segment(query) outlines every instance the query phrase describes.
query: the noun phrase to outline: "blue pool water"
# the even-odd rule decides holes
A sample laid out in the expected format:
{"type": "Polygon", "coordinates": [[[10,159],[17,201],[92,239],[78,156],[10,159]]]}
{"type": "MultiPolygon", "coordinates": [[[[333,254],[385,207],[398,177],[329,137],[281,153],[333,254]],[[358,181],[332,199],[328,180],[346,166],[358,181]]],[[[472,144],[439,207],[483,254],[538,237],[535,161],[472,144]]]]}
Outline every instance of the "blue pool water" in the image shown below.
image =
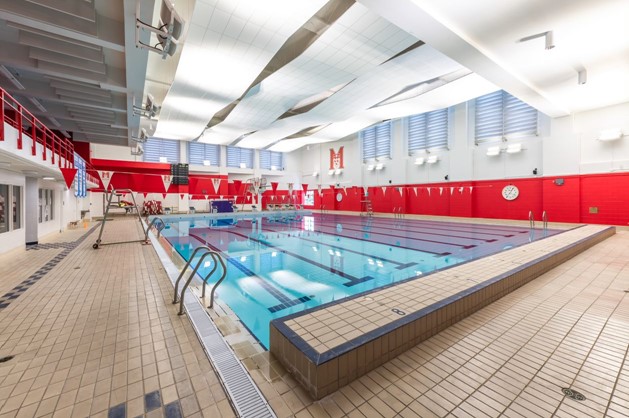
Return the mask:
{"type": "MultiPolygon", "coordinates": [[[[218,298],[225,302],[266,348],[269,344],[269,324],[271,320],[410,278],[418,278],[439,269],[491,254],[560,232],[553,230],[545,231],[519,227],[383,218],[371,218],[343,215],[322,215],[305,216],[297,221],[268,219],[228,221],[217,222],[201,215],[162,217],[167,227],[161,232],[176,251],[187,260],[196,247],[206,245],[222,254],[227,264],[227,277],[217,290],[218,298]]],[[[199,272],[203,276],[212,269],[211,263],[206,263],[199,272]]],[[[208,283],[214,284],[221,275],[216,273],[208,283]]]]}

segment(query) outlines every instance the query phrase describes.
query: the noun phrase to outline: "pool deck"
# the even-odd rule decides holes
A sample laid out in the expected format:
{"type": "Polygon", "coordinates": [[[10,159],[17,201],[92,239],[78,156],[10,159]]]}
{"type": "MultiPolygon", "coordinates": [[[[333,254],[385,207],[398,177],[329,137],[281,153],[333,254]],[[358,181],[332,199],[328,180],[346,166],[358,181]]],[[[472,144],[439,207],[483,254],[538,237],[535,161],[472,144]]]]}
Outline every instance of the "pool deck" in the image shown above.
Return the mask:
{"type": "Polygon", "coordinates": [[[270,350],[315,399],[320,399],[453,324],[500,298],[582,251],[615,234],[615,227],[589,225],[580,227],[496,254],[375,290],[272,321],[270,350]]]}
{"type": "MultiPolygon", "coordinates": [[[[314,400],[273,356],[240,339],[234,339],[234,324],[228,316],[214,319],[233,342],[236,350],[278,417],[535,417],[629,417],[629,299],[629,231],[620,227],[616,234],[397,356],[320,400],[314,400]],[[564,387],[582,393],[587,399],[580,401],[561,393],[564,387]]],[[[9,304],[0,310],[0,357],[14,353],[17,357],[0,365],[0,417],[104,417],[125,407],[125,416],[171,417],[175,406],[184,417],[208,417],[235,416],[225,394],[187,318],[176,316],[177,307],[170,303],[172,286],[151,246],[125,244],[93,250],[94,232],[62,259],[54,260],[64,249],[60,243],[74,242],[88,231],[80,229],[49,236],[39,242],[52,245],[38,250],[17,250],[0,256],[0,290],[9,304]]],[[[108,226],[105,237],[111,241],[140,237],[133,221],[120,216],[108,226]]]]}

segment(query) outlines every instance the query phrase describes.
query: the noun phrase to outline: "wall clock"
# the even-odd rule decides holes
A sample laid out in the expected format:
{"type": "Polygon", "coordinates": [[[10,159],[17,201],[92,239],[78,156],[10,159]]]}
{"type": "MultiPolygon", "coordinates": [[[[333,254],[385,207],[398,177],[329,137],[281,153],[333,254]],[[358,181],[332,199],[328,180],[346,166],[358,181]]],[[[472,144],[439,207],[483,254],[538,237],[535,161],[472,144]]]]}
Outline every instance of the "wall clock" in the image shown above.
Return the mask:
{"type": "Polygon", "coordinates": [[[506,185],[502,190],[502,194],[503,198],[509,201],[515,200],[519,195],[519,189],[514,185],[506,185]]]}

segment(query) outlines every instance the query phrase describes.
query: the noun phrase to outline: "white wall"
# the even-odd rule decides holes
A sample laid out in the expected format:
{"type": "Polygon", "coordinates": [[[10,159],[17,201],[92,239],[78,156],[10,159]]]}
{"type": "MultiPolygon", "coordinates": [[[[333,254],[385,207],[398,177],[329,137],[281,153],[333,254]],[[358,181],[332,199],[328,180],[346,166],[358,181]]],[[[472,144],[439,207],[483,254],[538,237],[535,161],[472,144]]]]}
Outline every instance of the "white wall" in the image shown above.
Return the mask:
{"type": "Polygon", "coordinates": [[[406,128],[404,120],[394,120],[392,124],[392,139],[391,160],[384,161],[385,169],[368,171],[362,161],[358,133],[338,141],[304,147],[289,154],[289,158],[297,161],[301,158],[303,181],[313,189],[320,183],[324,189],[335,183],[365,186],[443,182],[447,174],[450,181],[482,180],[575,174],[606,173],[620,171],[629,171],[629,136],[613,142],[604,142],[596,139],[600,131],[611,128],[621,128],[625,134],[629,134],[629,103],[626,103],[555,119],[540,115],[539,136],[508,141],[511,143],[522,143],[523,151],[517,154],[502,153],[494,158],[486,155],[487,148],[501,143],[474,145],[474,131],[473,102],[467,102],[454,106],[449,113],[450,128],[449,149],[432,151],[440,157],[437,164],[414,165],[415,156],[408,156],[406,141],[406,128]],[[329,176],[329,148],[338,151],[340,146],[344,146],[345,168],[341,176],[329,176]],[[320,173],[317,178],[312,177],[313,170],[320,173]],[[537,175],[532,174],[537,168],[537,175]]]}
{"type": "Polygon", "coordinates": [[[110,145],[95,143],[90,143],[90,152],[91,158],[100,159],[105,159],[127,161],[142,161],[142,156],[137,156],[131,155],[130,147],[114,145],[110,145]]]}
{"type": "MultiPolygon", "coordinates": [[[[25,178],[23,175],[3,170],[0,170],[0,183],[9,185],[22,186],[21,218],[22,222],[20,228],[0,234],[0,254],[16,248],[23,248],[25,245],[25,201],[24,194],[25,178]]],[[[5,214],[8,219],[12,214],[12,202],[5,202],[5,214]]]]}

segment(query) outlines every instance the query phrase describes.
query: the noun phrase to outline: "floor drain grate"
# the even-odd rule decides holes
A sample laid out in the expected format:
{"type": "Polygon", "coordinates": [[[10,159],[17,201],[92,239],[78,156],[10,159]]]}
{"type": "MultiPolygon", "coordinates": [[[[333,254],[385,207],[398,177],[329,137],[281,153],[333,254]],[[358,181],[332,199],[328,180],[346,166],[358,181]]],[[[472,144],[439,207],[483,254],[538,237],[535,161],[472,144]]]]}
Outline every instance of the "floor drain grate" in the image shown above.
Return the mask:
{"type": "Polygon", "coordinates": [[[587,399],[584,395],[577,391],[570,388],[562,388],[562,393],[567,397],[577,401],[584,401],[587,399]]]}
{"type": "Polygon", "coordinates": [[[7,356],[0,358],[0,363],[3,363],[9,361],[15,357],[12,355],[8,355],[10,356],[7,356]]]}

